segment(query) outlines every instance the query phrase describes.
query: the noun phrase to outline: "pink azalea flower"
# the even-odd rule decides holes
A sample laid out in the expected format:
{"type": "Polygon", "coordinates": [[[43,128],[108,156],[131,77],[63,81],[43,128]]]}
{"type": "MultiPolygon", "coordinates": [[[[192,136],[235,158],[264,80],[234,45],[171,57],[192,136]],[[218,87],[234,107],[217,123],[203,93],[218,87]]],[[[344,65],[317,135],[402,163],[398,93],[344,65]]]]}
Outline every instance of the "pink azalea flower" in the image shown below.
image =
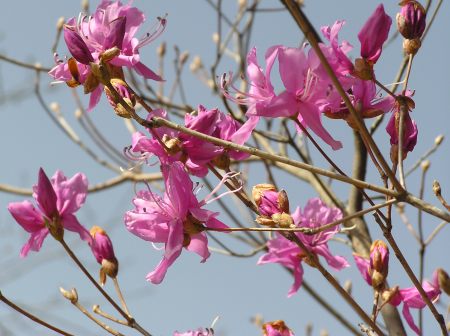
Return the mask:
{"type": "Polygon", "coordinates": [[[320,46],[330,64],[338,77],[341,77],[351,73],[353,69],[353,64],[349,58],[348,53],[354,48],[349,42],[344,40],[341,44],[339,44],[338,37],[339,32],[342,28],[346,21],[340,20],[342,21],[337,20],[331,27],[327,26],[321,27],[322,33],[327,40],[330,41],[330,47],[323,44],[320,46]]]}
{"type": "MultiPolygon", "coordinates": [[[[351,94],[349,96],[356,111],[360,114],[362,118],[372,118],[391,111],[394,106],[395,100],[392,96],[381,97],[377,92],[375,83],[370,80],[364,80],[356,78],[350,89],[351,94]]],[[[341,106],[340,108],[334,110],[330,109],[325,112],[326,116],[335,119],[344,119],[352,127],[356,127],[350,114],[347,108],[341,106]]]]}
{"type": "Polygon", "coordinates": [[[21,257],[26,257],[30,250],[39,251],[47,235],[51,231],[52,235],[57,235],[58,239],[62,238],[63,233],[63,229],[78,233],[83,240],[88,241],[90,240],[89,232],[80,224],[74,214],[83,204],[86,198],[88,185],[86,177],[82,174],[78,173],[68,180],[61,171],[57,171],[50,182],[42,168],[39,169],[38,184],[33,187],[33,196],[37,204],[37,209],[28,201],[10,203],[7,208],[16,221],[30,234],[30,238],[22,248],[20,254],[21,257]]]}
{"type": "Polygon", "coordinates": [[[88,80],[90,72],[89,65],[92,61],[97,63],[104,52],[116,46],[119,50],[119,54],[107,62],[112,66],[113,76],[123,77],[122,67],[124,66],[134,70],[143,77],[161,82],[162,78],[146,66],[140,60],[139,49],[156,39],[164,30],[166,23],[166,18],[159,18],[159,24],[152,32],[148,32],[145,37],[139,40],[134,36],[145,19],[142,12],[128,4],[123,6],[120,2],[114,2],[103,0],[91,17],[81,16],[78,20],[74,18],[69,19],[64,28],[64,39],[70,52],[76,61],[70,66],[69,62],[56,59],[57,64],[49,73],[54,79],[66,82],[69,86],[84,85],[86,93],[91,93],[88,110],[92,110],[100,100],[103,85],[94,79],[88,80]]]}
{"type": "Polygon", "coordinates": [[[263,327],[263,336],[294,336],[294,334],[286,325],[284,321],[280,320],[275,320],[277,321],[268,322],[263,324],[262,329],[263,327]]]}
{"type": "Polygon", "coordinates": [[[323,126],[321,120],[321,111],[319,107],[326,95],[329,84],[328,80],[324,81],[312,71],[306,55],[303,48],[296,48],[280,47],[278,51],[279,70],[280,76],[286,90],[282,92],[271,100],[263,110],[257,110],[258,115],[268,117],[296,117],[305,128],[309,128],[314,132],[335,150],[342,148],[341,142],[335,140],[323,126]]]}
{"type": "Polygon", "coordinates": [[[265,55],[266,69],[265,73],[259,64],[257,58],[255,47],[250,50],[247,56],[247,75],[249,82],[249,92],[247,93],[241,91],[233,85],[232,80],[233,73],[230,73],[230,78],[227,82],[225,73],[222,79],[221,84],[223,94],[229,99],[239,104],[248,106],[246,116],[249,118],[235,135],[235,140],[239,139],[241,144],[247,140],[258,123],[261,113],[270,102],[275,95],[274,89],[270,79],[271,71],[277,56],[278,52],[280,46],[273,46],[267,50],[265,55]],[[228,92],[230,87],[236,94],[236,97],[228,92]]]}
{"type": "MultiPolygon", "coordinates": [[[[259,259],[258,264],[274,263],[278,263],[292,270],[294,275],[294,283],[288,293],[288,298],[296,293],[301,286],[303,275],[302,261],[309,262],[305,258],[305,253],[294,243],[288,240],[278,233],[274,239],[269,240],[268,245],[269,251],[259,259]]],[[[316,228],[342,218],[342,214],[340,210],[336,208],[329,208],[318,198],[310,199],[302,212],[298,207],[292,215],[294,223],[298,227],[316,228]]],[[[295,233],[311,253],[322,256],[332,268],[338,270],[350,266],[344,257],[332,255],[328,247],[328,240],[339,231],[339,226],[335,226],[319,233],[312,235],[307,235],[300,233],[295,233]]]]}
{"type": "Polygon", "coordinates": [[[385,13],[383,4],[380,4],[368,19],[358,34],[361,45],[361,57],[372,64],[376,63],[381,55],[383,44],[387,39],[392,21],[392,19],[385,13]]]}
{"type": "Polygon", "coordinates": [[[162,197],[148,190],[138,192],[137,196],[133,200],[135,209],[126,213],[124,218],[127,229],[134,234],[143,239],[155,243],[165,243],[165,252],[163,258],[155,270],[147,275],[147,280],[155,284],[159,284],[163,280],[168,268],[172,265],[181,253],[183,247],[203,257],[201,262],[205,262],[210,255],[207,245],[207,237],[204,231],[203,227],[222,228],[228,227],[215,218],[218,214],[201,208],[210,201],[210,196],[199,202],[194,193],[193,184],[181,163],[175,162],[170,165],[161,166],[165,184],[165,193],[162,197]]]}
{"type": "MultiPolygon", "coordinates": [[[[193,136],[164,127],[160,127],[155,129],[148,129],[152,136],[151,140],[139,131],[133,135],[131,150],[133,152],[140,152],[146,159],[151,155],[156,155],[160,160],[162,164],[169,164],[177,161],[181,161],[190,173],[196,176],[203,177],[208,173],[208,164],[214,164],[218,165],[218,160],[225,157],[225,161],[229,163],[229,157],[237,160],[241,160],[250,156],[246,153],[242,153],[235,151],[228,151],[221,147],[205,141],[193,136]]],[[[185,127],[197,131],[201,133],[237,143],[244,141],[243,137],[238,139],[235,136],[239,129],[239,124],[230,116],[223,113],[217,109],[207,110],[204,106],[200,105],[198,109],[198,115],[186,114],[185,119],[185,127]]],[[[167,118],[167,112],[160,109],[152,111],[147,118],[148,121],[155,116],[163,118],[167,118]]]]}
{"type": "MultiPolygon", "coordinates": [[[[423,309],[426,305],[416,287],[412,287],[408,288],[400,289],[396,295],[391,299],[390,303],[396,306],[403,302],[402,314],[410,327],[417,335],[421,335],[420,329],[418,327],[414,322],[414,320],[411,314],[410,309],[423,309]]],[[[434,302],[438,300],[441,293],[439,286],[437,273],[436,270],[433,274],[433,278],[431,282],[425,280],[422,284],[422,286],[426,294],[431,301],[434,302]]]]}
{"type": "Polygon", "coordinates": [[[174,332],[173,336],[214,336],[214,333],[212,329],[207,328],[205,329],[201,328],[194,331],[187,331],[182,333],[175,331],[177,332],[174,332]]]}

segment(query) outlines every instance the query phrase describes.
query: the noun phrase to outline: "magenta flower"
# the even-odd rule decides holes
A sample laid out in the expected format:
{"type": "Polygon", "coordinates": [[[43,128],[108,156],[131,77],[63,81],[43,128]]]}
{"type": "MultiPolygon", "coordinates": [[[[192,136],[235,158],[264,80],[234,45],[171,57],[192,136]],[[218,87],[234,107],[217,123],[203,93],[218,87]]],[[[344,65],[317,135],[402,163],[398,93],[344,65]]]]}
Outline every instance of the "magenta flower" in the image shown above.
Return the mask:
{"type": "Polygon", "coordinates": [[[225,73],[222,78],[221,85],[223,94],[229,99],[239,104],[248,106],[246,116],[249,118],[235,135],[235,138],[241,139],[240,143],[244,143],[248,139],[259,120],[261,113],[270,102],[275,95],[274,89],[270,79],[271,71],[277,56],[278,52],[280,46],[273,46],[266,51],[265,56],[266,70],[265,72],[258,62],[255,47],[250,50],[247,56],[247,75],[249,82],[249,92],[247,93],[241,91],[233,85],[232,80],[233,75],[231,72],[229,81],[226,81],[225,73]],[[232,95],[228,92],[230,87],[237,95],[232,95]]]}
{"type": "Polygon", "coordinates": [[[201,262],[205,262],[210,255],[207,245],[208,241],[203,227],[226,228],[225,224],[215,218],[218,214],[201,208],[211,201],[211,196],[217,189],[203,200],[199,202],[194,193],[193,184],[181,163],[175,162],[170,165],[161,166],[165,184],[165,193],[162,197],[148,190],[138,192],[137,196],[133,200],[136,209],[127,212],[124,218],[125,224],[128,230],[142,239],[155,243],[165,243],[165,252],[162,260],[156,268],[145,278],[156,285],[163,280],[167,270],[179,256],[183,247],[203,257],[201,262]]]}
{"type": "Polygon", "coordinates": [[[368,19],[358,34],[358,38],[361,44],[361,49],[360,56],[371,64],[375,64],[381,55],[383,44],[387,39],[392,21],[392,19],[385,13],[383,4],[380,4],[368,19]]]}
{"type": "MultiPolygon", "coordinates": [[[[303,275],[302,261],[308,262],[305,252],[301,250],[298,246],[278,233],[274,239],[269,240],[268,246],[269,251],[259,259],[258,264],[274,263],[278,263],[292,270],[294,275],[294,283],[288,293],[288,298],[296,293],[301,286],[303,275]]],[[[319,198],[309,200],[302,213],[298,207],[292,215],[294,224],[298,227],[316,228],[342,218],[342,212],[337,208],[328,208],[319,198]]],[[[332,238],[339,230],[339,226],[335,226],[319,233],[312,235],[305,235],[301,233],[295,233],[311,253],[322,256],[332,268],[338,270],[350,266],[344,257],[332,255],[328,247],[328,240],[332,238]]]]}
{"type": "MultiPolygon", "coordinates": [[[[353,69],[353,64],[349,58],[348,53],[354,48],[349,42],[344,40],[341,44],[339,44],[338,37],[339,32],[342,28],[346,21],[336,21],[331,27],[327,26],[321,27],[321,31],[325,38],[330,42],[330,47],[322,44],[320,46],[330,64],[338,77],[342,77],[346,75],[351,73],[353,69]]],[[[325,73],[323,75],[327,76],[325,73]]]]}
{"type": "Polygon", "coordinates": [[[49,232],[57,239],[63,239],[64,229],[78,233],[81,239],[88,241],[90,240],[89,232],[80,224],[74,214],[83,204],[86,198],[88,185],[86,177],[82,174],[78,173],[68,180],[61,171],[57,171],[50,182],[42,168],[39,169],[38,184],[33,187],[33,196],[36,201],[38,208],[36,209],[32,203],[28,201],[10,203],[7,208],[16,221],[30,234],[30,238],[22,248],[20,254],[21,257],[26,257],[30,250],[39,251],[45,239],[49,232]]]}
{"type": "MultiPolygon", "coordinates": [[[[403,302],[402,314],[410,327],[417,335],[421,335],[420,329],[418,327],[415,323],[412,315],[409,309],[423,309],[426,305],[416,287],[411,287],[398,290],[398,293],[391,299],[390,303],[396,306],[403,302]]],[[[431,301],[434,302],[438,300],[441,293],[439,286],[437,273],[436,270],[433,274],[433,278],[431,282],[425,280],[422,284],[422,286],[426,294],[431,301]]]]}
{"type": "Polygon", "coordinates": [[[262,327],[263,331],[263,336],[294,336],[294,334],[286,325],[284,321],[280,320],[264,323],[262,327]]]}
{"type": "Polygon", "coordinates": [[[111,48],[118,48],[119,54],[108,60],[111,75],[123,80],[123,66],[134,70],[143,77],[161,82],[162,78],[146,66],[140,60],[139,49],[156,39],[164,30],[166,23],[166,18],[158,18],[159,24],[141,40],[133,37],[146,18],[142,12],[128,4],[123,6],[120,2],[114,2],[103,0],[91,17],[80,16],[79,20],[73,18],[69,19],[64,27],[64,38],[70,53],[74,58],[72,62],[55,59],[57,64],[49,73],[54,79],[65,82],[70,86],[84,85],[85,93],[91,94],[88,110],[92,110],[100,100],[103,87],[90,71],[90,64],[99,62],[100,58],[111,48]]]}
{"type": "Polygon", "coordinates": [[[194,331],[187,331],[182,333],[175,331],[177,332],[174,332],[173,336],[214,336],[214,333],[212,329],[207,328],[205,329],[201,328],[194,331]]]}
{"type": "MultiPolygon", "coordinates": [[[[142,157],[146,159],[152,155],[156,155],[160,160],[162,164],[168,164],[178,161],[182,162],[190,173],[196,176],[203,177],[208,173],[208,164],[214,164],[221,168],[228,168],[230,158],[237,160],[241,160],[250,156],[246,153],[242,153],[235,151],[229,151],[221,147],[193,136],[164,127],[160,127],[155,129],[148,129],[152,136],[151,140],[139,131],[133,135],[131,150],[133,152],[140,152],[142,157]]],[[[216,109],[207,110],[204,106],[200,105],[197,114],[186,114],[185,119],[185,127],[197,131],[201,133],[237,143],[245,141],[242,133],[236,136],[240,129],[238,123],[229,116],[216,109]]],[[[153,116],[167,118],[167,112],[160,109],[152,111],[146,119],[150,121],[153,116]]]]}
{"type": "Polygon", "coordinates": [[[269,117],[286,117],[297,118],[299,122],[306,128],[310,128],[314,132],[335,150],[342,148],[341,142],[335,140],[322,125],[321,118],[320,104],[325,97],[329,84],[328,80],[322,81],[311,69],[303,48],[294,48],[280,47],[278,51],[279,69],[280,76],[286,90],[281,93],[272,99],[268,105],[262,110],[257,110],[258,115],[269,117]]]}

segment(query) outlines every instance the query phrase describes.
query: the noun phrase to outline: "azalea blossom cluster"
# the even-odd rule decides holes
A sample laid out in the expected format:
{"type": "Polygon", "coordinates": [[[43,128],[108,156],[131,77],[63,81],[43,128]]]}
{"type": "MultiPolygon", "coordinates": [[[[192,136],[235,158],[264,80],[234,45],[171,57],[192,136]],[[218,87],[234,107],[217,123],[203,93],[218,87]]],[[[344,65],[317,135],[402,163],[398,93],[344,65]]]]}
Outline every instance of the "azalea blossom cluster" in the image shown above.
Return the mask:
{"type": "MultiPolygon", "coordinates": [[[[139,51],[142,47],[152,42],[163,32],[166,24],[166,18],[158,18],[158,25],[139,39],[135,37],[136,33],[145,20],[144,13],[129,4],[123,5],[119,2],[113,2],[109,0],[103,0],[91,17],[82,13],[78,18],[70,18],[63,27],[65,41],[71,56],[68,60],[61,60],[55,54],[55,60],[57,64],[49,73],[55,80],[66,82],[68,86],[73,87],[83,85],[85,93],[90,95],[88,110],[92,110],[99,102],[103,88],[111,101],[111,94],[102,82],[101,71],[106,71],[111,79],[114,87],[131,104],[132,97],[124,80],[123,67],[132,69],[145,78],[160,81],[161,77],[141,62],[139,51]],[[101,64],[107,69],[100,70],[97,66],[101,64]]],[[[117,102],[112,101],[112,105],[116,106],[117,102]]]]}
{"type": "MultiPolygon", "coordinates": [[[[162,243],[164,250],[161,261],[145,278],[149,283],[160,284],[183,250],[199,255],[203,264],[210,256],[206,231],[230,232],[230,228],[219,219],[219,213],[206,209],[210,203],[228,193],[240,193],[243,187],[236,173],[230,169],[232,162],[249,158],[249,154],[218,145],[174,128],[160,126],[133,133],[130,146],[124,150],[124,155],[129,159],[152,166],[159,165],[165,189],[160,195],[148,186],[137,191],[132,200],[132,209],[124,214],[124,224],[128,231],[153,245],[162,243]],[[197,196],[202,187],[190,177],[204,178],[210,170],[221,176],[217,169],[223,171],[220,183],[201,201],[197,196]],[[230,189],[216,197],[223,185],[230,189]]],[[[306,44],[300,47],[272,46],[265,53],[265,68],[258,63],[256,46],[248,52],[246,70],[249,90],[243,91],[235,86],[232,73],[222,76],[220,86],[226,98],[246,107],[246,122],[240,122],[217,108],[209,109],[203,105],[184,116],[183,128],[242,146],[248,141],[261,118],[287,118],[292,120],[299,132],[313,132],[335,151],[343,146],[322,123],[323,117],[344,120],[352,129],[357,129],[357,123],[335,87],[315,51],[306,44]],[[270,76],[277,62],[281,88],[277,91],[270,76]]],[[[133,70],[146,79],[161,81],[161,77],[141,62],[139,50],[159,36],[165,30],[166,18],[159,18],[156,27],[139,39],[134,36],[145,20],[144,13],[128,4],[103,0],[91,16],[82,14],[67,21],[63,28],[64,38],[71,57],[62,60],[55,55],[56,65],[49,73],[55,80],[64,82],[70,87],[83,86],[85,93],[90,95],[88,110],[92,110],[98,103],[103,91],[119,117],[131,118],[127,108],[135,108],[136,96],[126,82],[123,67],[133,70]],[[129,105],[125,109],[121,101],[129,105]]],[[[321,29],[326,43],[320,43],[320,48],[349,98],[353,108],[362,119],[373,118],[392,111],[386,130],[390,137],[392,162],[397,162],[398,145],[402,144],[404,157],[415,148],[418,133],[417,125],[409,116],[414,107],[413,92],[405,90],[399,95],[390,94],[384,97],[378,92],[375,66],[382,54],[382,48],[388,37],[392,21],[380,4],[359,31],[360,54],[353,62],[349,55],[353,48],[348,41],[339,41],[339,34],[346,21],[338,21],[321,29]],[[399,141],[401,128],[404,138],[399,141]]],[[[319,198],[310,198],[304,206],[291,209],[287,192],[270,184],[262,183],[255,186],[252,192],[256,222],[263,227],[280,230],[267,238],[264,253],[256,264],[278,263],[292,272],[294,281],[288,292],[289,298],[301,288],[306,266],[316,268],[323,259],[335,272],[351,266],[346,258],[332,253],[328,242],[340,232],[343,213],[339,208],[329,206],[319,198]]],[[[10,203],[8,209],[13,217],[31,235],[19,254],[25,258],[30,250],[38,252],[48,234],[63,244],[65,230],[75,232],[87,243],[100,267],[100,284],[105,284],[107,277],[115,279],[120,269],[111,240],[102,228],[94,225],[89,231],[79,222],[75,214],[85,202],[89,185],[85,175],[79,172],[69,179],[59,170],[50,180],[41,167],[33,195],[36,205],[28,201],[10,203]]],[[[372,246],[369,259],[354,254],[356,265],[365,280],[382,298],[382,304],[403,305],[403,315],[411,329],[420,334],[409,309],[423,309],[425,302],[416,288],[387,287],[389,250],[382,241],[376,240],[372,246]]],[[[405,1],[396,21],[409,49],[420,46],[420,38],[425,28],[423,8],[414,1],[405,1]]],[[[448,286],[448,277],[444,271],[435,271],[432,282],[424,281],[423,288],[430,300],[438,301],[442,286],[448,286]]],[[[281,320],[262,324],[263,336],[294,336],[292,330],[281,320]]],[[[182,333],[176,331],[173,336],[213,336],[213,330],[200,328],[182,333]]],[[[165,109],[148,110],[146,119],[150,125],[153,118],[170,119],[165,109]]]]}
{"type": "MultiPolygon", "coordinates": [[[[247,106],[247,128],[254,129],[261,117],[271,118],[284,117],[294,120],[297,130],[301,132],[310,129],[334,150],[342,149],[342,143],[334,138],[322,123],[322,116],[334,119],[344,119],[352,128],[356,128],[355,121],[322,65],[318,55],[306,45],[297,48],[275,45],[265,52],[265,70],[258,62],[255,47],[247,54],[247,62],[248,92],[243,92],[233,85],[232,72],[228,78],[224,75],[221,83],[224,94],[228,99],[247,106]],[[271,78],[272,68],[277,60],[279,77],[283,86],[278,94],[275,89],[271,78]]],[[[389,95],[383,98],[377,91],[374,66],[381,56],[383,45],[388,37],[392,20],[385,12],[381,3],[363,26],[358,35],[360,43],[360,57],[352,62],[349,55],[353,47],[348,41],[339,42],[338,35],[346,21],[337,21],[331,26],[323,26],[321,31],[328,44],[321,43],[320,48],[342,86],[348,94],[353,107],[362,119],[372,118],[394,110],[386,129],[390,137],[391,146],[397,145],[399,134],[399,109],[396,100],[404,98],[404,94],[394,97],[389,95]]],[[[404,145],[404,153],[412,151],[417,141],[417,126],[408,113],[405,117],[404,145]]],[[[420,24],[424,25],[424,19],[420,19],[420,24]]],[[[408,112],[414,107],[410,103],[408,112]]]]}

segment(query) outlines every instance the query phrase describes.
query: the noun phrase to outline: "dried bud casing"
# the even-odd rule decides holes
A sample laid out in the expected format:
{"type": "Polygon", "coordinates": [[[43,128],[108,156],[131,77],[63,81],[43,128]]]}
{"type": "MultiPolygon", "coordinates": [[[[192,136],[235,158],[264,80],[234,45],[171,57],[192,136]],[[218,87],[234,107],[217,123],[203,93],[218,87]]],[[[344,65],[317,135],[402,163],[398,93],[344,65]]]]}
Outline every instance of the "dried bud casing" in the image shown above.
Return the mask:
{"type": "Polygon", "coordinates": [[[437,271],[438,282],[439,286],[441,289],[443,291],[448,295],[450,296],[450,278],[448,274],[441,268],[438,268],[437,271]]]}
{"type": "Polygon", "coordinates": [[[254,186],[252,190],[252,195],[255,203],[258,207],[261,203],[261,199],[263,195],[264,192],[269,191],[276,191],[276,187],[271,184],[258,184],[254,186]]]}
{"type": "Polygon", "coordinates": [[[371,64],[366,60],[361,58],[357,58],[355,61],[353,73],[354,76],[359,78],[363,80],[372,80],[373,78],[373,65],[371,64]]]}
{"type": "Polygon", "coordinates": [[[178,138],[171,138],[166,134],[165,133],[161,141],[164,143],[166,152],[171,155],[174,155],[182,151],[182,147],[181,142],[178,138]]]}
{"type": "Polygon", "coordinates": [[[414,39],[405,39],[403,42],[403,49],[406,55],[414,55],[417,53],[421,46],[421,40],[418,38],[414,39]]]}
{"type": "Polygon", "coordinates": [[[285,190],[281,190],[278,194],[278,197],[277,202],[280,209],[283,213],[290,213],[289,206],[289,200],[287,194],[285,190]]]}
{"type": "Polygon", "coordinates": [[[230,158],[227,152],[223,152],[223,153],[213,159],[212,162],[215,166],[219,168],[219,169],[226,170],[229,168],[230,164],[230,158]]]}
{"type": "Polygon", "coordinates": [[[295,226],[292,218],[289,213],[283,213],[285,212],[281,213],[276,213],[272,215],[272,219],[276,226],[280,227],[281,228],[287,228],[295,226]]]}

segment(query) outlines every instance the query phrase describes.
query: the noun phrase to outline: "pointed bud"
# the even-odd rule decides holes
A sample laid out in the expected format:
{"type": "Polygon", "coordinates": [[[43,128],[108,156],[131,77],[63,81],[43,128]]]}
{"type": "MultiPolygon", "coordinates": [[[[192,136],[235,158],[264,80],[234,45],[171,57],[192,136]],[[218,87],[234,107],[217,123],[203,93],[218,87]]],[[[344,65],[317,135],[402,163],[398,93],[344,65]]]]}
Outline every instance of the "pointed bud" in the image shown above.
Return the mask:
{"type": "Polygon", "coordinates": [[[383,241],[379,240],[375,240],[372,244],[370,251],[370,267],[369,272],[371,276],[373,288],[379,290],[383,288],[388,274],[389,251],[386,245],[383,241]]]}
{"type": "Polygon", "coordinates": [[[281,211],[281,212],[288,213],[290,212],[289,207],[289,200],[287,194],[285,190],[281,190],[278,194],[278,197],[277,202],[278,206],[281,211]]]}
{"type": "Polygon", "coordinates": [[[116,259],[112,243],[110,239],[104,230],[98,226],[93,226],[90,231],[92,239],[91,244],[91,249],[98,263],[102,265],[100,271],[100,282],[103,286],[106,280],[106,276],[113,278],[117,276],[119,268],[118,260],[116,259]]]}
{"type": "Polygon", "coordinates": [[[88,65],[92,62],[94,62],[92,55],[88,47],[80,35],[75,31],[74,27],[69,26],[65,25],[63,29],[64,31],[64,39],[71,55],[79,62],[83,64],[88,65]]]}
{"type": "Polygon", "coordinates": [[[444,136],[442,135],[440,135],[436,137],[434,143],[435,141],[435,145],[440,145],[444,139],[444,136]]]}
{"type": "Polygon", "coordinates": [[[122,45],[125,33],[126,23],[126,17],[118,17],[110,22],[109,25],[110,29],[109,33],[104,42],[104,45],[105,49],[109,49],[115,47],[119,48],[117,49],[122,49],[122,45]]]}
{"type": "Polygon", "coordinates": [[[73,304],[77,303],[78,301],[78,296],[77,292],[75,288],[73,288],[69,291],[65,290],[64,288],[60,287],[59,289],[62,295],[67,299],[73,304]]]}
{"type": "Polygon", "coordinates": [[[274,186],[270,184],[258,184],[254,186],[252,190],[252,195],[255,203],[258,207],[261,203],[262,195],[267,191],[274,191],[276,190],[275,186],[274,186]]]}
{"type": "Polygon", "coordinates": [[[438,282],[440,289],[450,296],[450,280],[449,276],[442,268],[438,268],[437,270],[437,274],[438,282]]]}
{"type": "Polygon", "coordinates": [[[421,167],[424,172],[428,170],[430,166],[430,161],[428,160],[426,160],[421,163],[421,167]]]}
{"type": "Polygon", "coordinates": [[[423,6],[418,2],[414,0],[405,0],[400,3],[401,8],[400,12],[396,16],[398,30],[402,36],[406,39],[419,39],[421,38],[426,26],[426,12],[423,6]]]}

